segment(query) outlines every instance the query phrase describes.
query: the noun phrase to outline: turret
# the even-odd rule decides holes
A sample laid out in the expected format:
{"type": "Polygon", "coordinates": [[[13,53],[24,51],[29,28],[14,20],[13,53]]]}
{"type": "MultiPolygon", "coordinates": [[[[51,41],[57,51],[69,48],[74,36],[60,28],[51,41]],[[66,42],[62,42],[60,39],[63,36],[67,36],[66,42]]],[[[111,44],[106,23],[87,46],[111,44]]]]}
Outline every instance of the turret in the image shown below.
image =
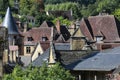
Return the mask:
{"type": "Polygon", "coordinates": [[[17,26],[12,15],[10,8],[8,7],[4,20],[2,24],[2,26],[8,29],[8,35],[9,45],[15,45],[15,39],[18,37],[16,36],[20,34],[17,28],[17,26]]]}
{"type": "Polygon", "coordinates": [[[6,28],[8,32],[7,31],[7,36],[8,40],[7,38],[9,44],[8,45],[8,56],[7,54],[8,58],[8,61],[12,62],[16,62],[16,57],[17,59],[19,52],[18,54],[19,49],[18,46],[18,42],[21,42],[19,41],[20,37],[20,34],[17,28],[18,28],[15,22],[10,9],[9,6],[6,12],[6,14],[4,20],[2,24],[2,26],[6,28]]]}

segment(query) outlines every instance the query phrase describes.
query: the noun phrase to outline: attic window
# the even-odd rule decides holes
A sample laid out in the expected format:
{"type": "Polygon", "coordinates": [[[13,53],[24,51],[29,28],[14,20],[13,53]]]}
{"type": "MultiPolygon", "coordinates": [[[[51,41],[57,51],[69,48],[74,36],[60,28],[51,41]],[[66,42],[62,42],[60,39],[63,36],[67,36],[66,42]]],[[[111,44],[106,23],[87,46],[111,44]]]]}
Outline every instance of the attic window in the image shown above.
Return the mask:
{"type": "Polygon", "coordinates": [[[42,41],[47,41],[48,40],[47,37],[42,37],[42,41]]]}
{"type": "Polygon", "coordinates": [[[96,42],[98,42],[103,41],[103,36],[96,36],[96,42]]]}
{"type": "Polygon", "coordinates": [[[33,41],[33,38],[32,37],[28,37],[28,41],[33,41]]]}

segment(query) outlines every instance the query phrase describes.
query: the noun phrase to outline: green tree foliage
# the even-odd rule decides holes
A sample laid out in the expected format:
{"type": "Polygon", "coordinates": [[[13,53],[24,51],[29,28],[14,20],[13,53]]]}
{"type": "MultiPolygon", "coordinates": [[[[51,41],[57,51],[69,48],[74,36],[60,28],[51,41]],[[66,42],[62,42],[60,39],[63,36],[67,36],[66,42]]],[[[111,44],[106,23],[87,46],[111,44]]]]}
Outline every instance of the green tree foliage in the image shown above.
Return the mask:
{"type": "Polygon", "coordinates": [[[59,20],[62,26],[63,25],[70,26],[72,22],[73,21],[71,21],[67,19],[64,19],[61,15],[61,17],[56,18],[52,21],[55,25],[58,20],[59,20]]]}
{"type": "Polygon", "coordinates": [[[9,0],[0,0],[0,16],[3,17],[4,17],[5,13],[6,10],[9,5],[9,0]]]}
{"type": "Polygon", "coordinates": [[[31,16],[35,17],[35,25],[33,26],[40,26],[40,24],[45,20],[49,20],[53,18],[51,16],[49,17],[45,14],[44,9],[44,4],[43,0],[20,0],[20,9],[21,21],[26,22],[27,19],[26,16],[31,16]]]}
{"type": "Polygon", "coordinates": [[[120,8],[116,9],[115,8],[115,12],[114,10],[113,15],[115,15],[118,19],[119,21],[120,19],[120,8]]]}
{"type": "Polygon", "coordinates": [[[44,0],[45,4],[56,4],[65,2],[67,0],[44,0]]]}
{"type": "Polygon", "coordinates": [[[50,15],[51,16],[47,16],[46,13],[42,12],[43,13],[37,13],[39,14],[35,16],[36,21],[35,24],[36,22],[36,27],[39,27],[43,22],[44,21],[50,21],[54,20],[54,16],[50,15]]]}
{"type": "Polygon", "coordinates": [[[32,5],[32,0],[20,0],[20,13],[21,15],[25,15],[29,14],[29,10],[31,9],[32,5]]]}
{"type": "MultiPolygon", "coordinates": [[[[47,10],[71,10],[69,9],[73,10],[73,15],[75,19],[78,18],[86,17],[91,16],[97,15],[102,12],[103,12],[103,11],[107,13],[112,14],[118,15],[119,14],[119,10],[118,10],[120,7],[120,0],[63,0],[65,1],[61,0],[60,4],[59,1],[58,2],[59,4],[52,4],[52,0],[51,3],[46,5],[45,8],[47,10]]],[[[45,2],[49,1],[50,0],[45,0],[45,2]]],[[[58,0],[56,0],[54,0],[56,1],[58,0]]]]}
{"type": "Polygon", "coordinates": [[[73,13],[74,18],[78,18],[81,17],[81,13],[80,12],[81,6],[78,5],[80,4],[73,2],[65,2],[67,3],[55,4],[49,4],[45,5],[45,9],[46,11],[53,10],[66,10],[64,11],[68,10],[72,10],[73,12],[73,13]]]}
{"type": "Polygon", "coordinates": [[[65,3],[57,4],[53,5],[55,4],[51,4],[45,5],[45,9],[46,11],[53,10],[72,10],[72,8],[77,7],[77,3],[67,2],[65,3]]]}
{"type": "Polygon", "coordinates": [[[27,68],[23,70],[20,66],[16,66],[11,74],[8,74],[4,75],[3,80],[74,80],[74,77],[69,73],[71,72],[67,71],[63,68],[57,63],[57,64],[53,66],[48,68],[46,65],[43,65],[43,66],[39,68],[40,67],[35,67],[33,68],[30,66],[27,68]]]}
{"type": "Polygon", "coordinates": [[[109,13],[113,12],[114,10],[118,5],[118,0],[102,0],[100,1],[99,1],[97,10],[98,12],[102,12],[104,10],[109,13]]]}

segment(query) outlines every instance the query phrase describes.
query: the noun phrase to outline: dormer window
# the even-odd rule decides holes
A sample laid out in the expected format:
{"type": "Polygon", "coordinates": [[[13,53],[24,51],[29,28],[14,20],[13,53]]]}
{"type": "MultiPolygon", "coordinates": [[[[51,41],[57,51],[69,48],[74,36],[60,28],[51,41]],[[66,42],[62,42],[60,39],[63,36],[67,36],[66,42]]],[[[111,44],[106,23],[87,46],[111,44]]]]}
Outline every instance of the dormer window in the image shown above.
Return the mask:
{"type": "Polygon", "coordinates": [[[33,38],[32,37],[28,37],[28,41],[33,41],[33,38]]]}
{"type": "Polygon", "coordinates": [[[103,41],[103,36],[96,36],[96,42],[100,42],[103,41]]]}
{"type": "Polygon", "coordinates": [[[47,37],[42,37],[42,41],[47,41],[48,40],[47,37]]]}
{"type": "Polygon", "coordinates": [[[98,31],[97,36],[96,34],[95,39],[97,43],[101,43],[102,42],[104,38],[104,34],[100,31],[98,31]]]}

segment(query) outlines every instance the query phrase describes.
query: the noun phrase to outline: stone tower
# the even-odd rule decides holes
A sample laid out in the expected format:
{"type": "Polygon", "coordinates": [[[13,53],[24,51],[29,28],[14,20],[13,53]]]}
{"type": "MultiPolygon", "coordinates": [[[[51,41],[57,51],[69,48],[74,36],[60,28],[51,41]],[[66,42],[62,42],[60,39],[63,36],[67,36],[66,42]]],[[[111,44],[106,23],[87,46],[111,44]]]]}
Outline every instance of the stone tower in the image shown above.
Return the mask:
{"type": "Polygon", "coordinates": [[[7,29],[8,32],[7,33],[8,37],[7,35],[8,45],[8,49],[5,50],[8,50],[8,56],[7,54],[8,58],[8,64],[9,62],[12,63],[16,63],[16,60],[19,54],[19,48],[18,43],[20,38],[20,34],[17,28],[19,27],[17,27],[11,12],[10,8],[8,7],[4,20],[2,24],[3,27],[7,29]]]}

